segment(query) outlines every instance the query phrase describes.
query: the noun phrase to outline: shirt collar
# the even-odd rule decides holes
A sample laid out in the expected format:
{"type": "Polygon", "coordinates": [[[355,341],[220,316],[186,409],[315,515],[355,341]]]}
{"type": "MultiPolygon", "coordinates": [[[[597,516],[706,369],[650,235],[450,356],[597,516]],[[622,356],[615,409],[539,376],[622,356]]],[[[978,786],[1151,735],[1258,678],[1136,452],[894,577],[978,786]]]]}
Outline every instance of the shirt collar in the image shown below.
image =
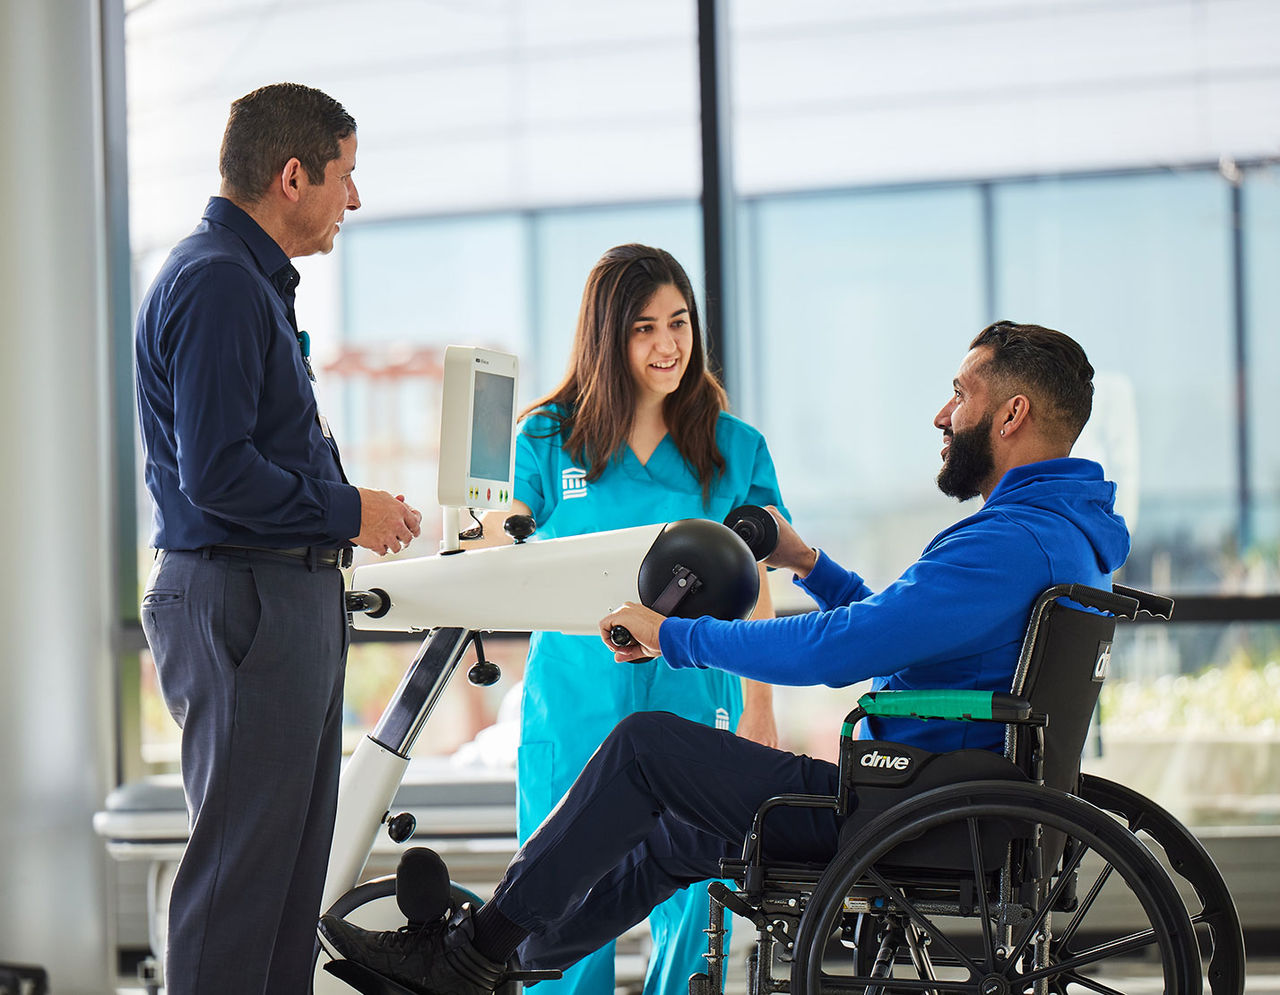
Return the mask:
{"type": "Polygon", "coordinates": [[[242,239],[262,271],[281,292],[291,293],[296,289],[300,276],[281,247],[250,215],[227,198],[216,196],[210,198],[202,219],[226,227],[242,239]]]}

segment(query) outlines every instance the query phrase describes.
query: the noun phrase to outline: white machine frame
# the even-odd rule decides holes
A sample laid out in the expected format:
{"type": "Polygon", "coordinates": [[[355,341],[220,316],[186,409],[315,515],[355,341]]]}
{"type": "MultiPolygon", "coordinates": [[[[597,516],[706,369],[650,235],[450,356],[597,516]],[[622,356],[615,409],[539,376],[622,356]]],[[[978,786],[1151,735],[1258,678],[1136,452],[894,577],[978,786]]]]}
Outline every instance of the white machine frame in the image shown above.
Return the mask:
{"type": "MultiPolygon", "coordinates": [[[[364,565],[354,571],[348,605],[355,629],[428,633],[376,727],[360,741],[341,775],[336,821],[322,907],[367,928],[392,929],[403,923],[394,899],[394,879],[357,883],[382,826],[400,843],[413,833],[411,817],[390,812],[416,740],[458,664],[482,631],[560,631],[576,634],[596,634],[599,620],[624,601],[641,601],[639,575],[643,561],[670,526],[665,523],[575,537],[486,548],[460,549],[457,539],[461,508],[509,509],[514,473],[516,357],[484,350],[451,346],[447,351],[441,426],[439,497],[444,510],[444,537],[439,555],[364,565]],[[486,422],[491,438],[506,433],[502,418],[510,419],[509,475],[506,481],[476,477],[470,457],[477,422],[486,422]],[[510,392],[487,393],[476,388],[477,378],[486,374],[511,377],[510,392]]],[[[347,986],[322,970],[325,956],[317,957],[314,995],[348,992],[347,986]]],[[[743,540],[724,528],[728,542],[740,544],[749,563],[755,562],[743,540]]],[[[713,523],[698,522],[698,527],[723,528],[713,523]]],[[[497,680],[496,667],[483,680],[497,680]]]]}
{"type": "MultiPolygon", "coordinates": [[[[482,631],[556,630],[582,634],[597,634],[599,620],[624,600],[640,601],[638,578],[647,556],[672,525],[668,523],[548,541],[469,550],[357,567],[348,599],[355,628],[429,632],[375,728],[356,747],[340,779],[337,816],[322,908],[366,928],[393,929],[404,924],[394,900],[394,880],[389,878],[356,886],[377,835],[385,824],[391,833],[412,834],[390,810],[417,738],[454,670],[482,631]]],[[[740,536],[718,523],[695,521],[681,525],[714,530],[722,541],[738,545],[751,566],[750,577],[758,581],[751,552],[740,536]]],[[[322,970],[324,956],[317,963],[315,995],[346,992],[350,989],[322,970]]]]}

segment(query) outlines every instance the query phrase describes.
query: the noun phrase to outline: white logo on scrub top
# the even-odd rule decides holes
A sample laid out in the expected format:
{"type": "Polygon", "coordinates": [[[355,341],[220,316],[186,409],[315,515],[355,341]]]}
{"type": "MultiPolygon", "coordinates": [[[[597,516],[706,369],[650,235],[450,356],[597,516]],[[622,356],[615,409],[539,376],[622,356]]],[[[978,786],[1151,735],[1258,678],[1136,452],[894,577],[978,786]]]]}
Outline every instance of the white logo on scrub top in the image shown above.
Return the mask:
{"type": "Polygon", "coordinates": [[[562,471],[562,500],[585,497],[587,494],[587,483],[585,479],[588,471],[575,467],[571,467],[562,471]]]}
{"type": "Polygon", "coordinates": [[[723,708],[717,708],[715,715],[715,728],[721,730],[728,730],[730,727],[730,716],[728,711],[723,708]]]}

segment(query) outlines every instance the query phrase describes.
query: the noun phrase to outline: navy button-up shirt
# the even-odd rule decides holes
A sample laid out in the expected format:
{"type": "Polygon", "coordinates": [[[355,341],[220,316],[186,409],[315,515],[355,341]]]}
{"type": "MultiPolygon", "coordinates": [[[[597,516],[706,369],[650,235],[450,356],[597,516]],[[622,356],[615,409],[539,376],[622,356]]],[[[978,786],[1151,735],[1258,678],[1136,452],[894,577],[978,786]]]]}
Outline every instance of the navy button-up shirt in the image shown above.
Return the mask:
{"type": "Polygon", "coordinates": [[[225,198],[213,197],[195,231],[173,249],[145,297],[136,323],[136,383],[141,434],[146,457],[145,480],[154,504],[153,546],[184,551],[221,543],[266,547],[343,546],[360,531],[360,501],[357,489],[345,482],[336,448],[321,430],[314,394],[299,347],[293,299],[300,276],[282,249],[248,214],[225,198]]]}

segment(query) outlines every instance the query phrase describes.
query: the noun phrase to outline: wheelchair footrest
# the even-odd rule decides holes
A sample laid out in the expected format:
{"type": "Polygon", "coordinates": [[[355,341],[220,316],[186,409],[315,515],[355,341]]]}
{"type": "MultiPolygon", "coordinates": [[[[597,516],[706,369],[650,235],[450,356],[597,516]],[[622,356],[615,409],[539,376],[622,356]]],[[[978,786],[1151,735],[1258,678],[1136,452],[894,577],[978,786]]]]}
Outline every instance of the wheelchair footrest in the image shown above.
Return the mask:
{"type": "Polygon", "coordinates": [[[733,891],[718,880],[708,885],[708,895],[735,914],[750,921],[758,928],[763,928],[766,923],[765,917],[755,908],[742,899],[738,893],[733,891]]]}

